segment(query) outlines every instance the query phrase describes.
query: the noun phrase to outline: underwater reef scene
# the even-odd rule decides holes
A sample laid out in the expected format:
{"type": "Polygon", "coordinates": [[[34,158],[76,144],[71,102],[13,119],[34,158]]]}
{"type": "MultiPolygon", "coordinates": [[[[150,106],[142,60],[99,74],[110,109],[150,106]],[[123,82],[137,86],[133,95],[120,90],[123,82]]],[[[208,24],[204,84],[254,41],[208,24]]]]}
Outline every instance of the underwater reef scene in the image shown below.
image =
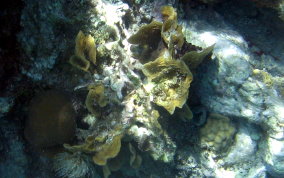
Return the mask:
{"type": "Polygon", "coordinates": [[[284,178],[284,4],[284,0],[82,0],[16,0],[9,5],[1,6],[0,17],[1,21],[0,70],[0,177],[15,178],[159,178],[204,178],[208,177],[225,178],[284,178]]]}

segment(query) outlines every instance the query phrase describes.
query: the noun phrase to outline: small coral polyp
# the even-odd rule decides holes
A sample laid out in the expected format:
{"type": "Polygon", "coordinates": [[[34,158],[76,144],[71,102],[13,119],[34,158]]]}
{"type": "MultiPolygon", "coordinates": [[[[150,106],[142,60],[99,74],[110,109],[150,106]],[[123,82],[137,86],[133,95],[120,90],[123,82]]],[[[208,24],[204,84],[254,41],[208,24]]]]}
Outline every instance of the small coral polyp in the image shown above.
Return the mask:
{"type": "Polygon", "coordinates": [[[236,130],[235,126],[231,123],[229,118],[221,115],[219,114],[210,114],[205,125],[205,126],[200,129],[201,143],[202,146],[206,146],[212,149],[213,151],[218,152],[222,152],[226,151],[232,142],[233,138],[235,134],[236,130]]]}

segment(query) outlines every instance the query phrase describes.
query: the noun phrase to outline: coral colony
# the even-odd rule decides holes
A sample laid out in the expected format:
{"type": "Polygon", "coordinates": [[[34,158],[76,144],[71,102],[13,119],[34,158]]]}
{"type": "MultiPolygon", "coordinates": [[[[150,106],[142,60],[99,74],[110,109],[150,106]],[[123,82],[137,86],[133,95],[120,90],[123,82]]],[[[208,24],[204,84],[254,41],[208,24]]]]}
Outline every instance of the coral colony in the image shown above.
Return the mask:
{"type": "MultiPolygon", "coordinates": [[[[64,144],[65,153],[60,153],[55,156],[54,168],[58,175],[71,177],[92,175],[90,162],[96,165],[102,166],[105,177],[108,177],[112,171],[119,170],[122,165],[116,163],[118,158],[127,155],[129,158],[129,165],[135,169],[139,168],[143,160],[137,151],[137,149],[143,152],[147,151],[153,159],[165,162],[170,162],[173,158],[175,147],[158,121],[163,107],[171,116],[174,113],[176,108],[185,108],[192,114],[188,106],[185,104],[188,97],[190,84],[194,78],[190,70],[193,70],[212,52],[214,45],[202,51],[196,51],[201,48],[192,45],[185,41],[182,31],[182,27],[177,23],[177,14],[172,6],[164,6],[161,8],[162,22],[153,20],[150,24],[142,26],[139,30],[128,39],[128,43],[133,44],[133,49],[140,49],[135,53],[140,61],[143,65],[141,70],[146,78],[144,83],[131,88],[125,96],[121,94],[121,88],[112,87],[101,80],[95,80],[87,86],[88,92],[85,101],[85,106],[90,113],[83,120],[89,125],[87,130],[77,129],[77,142],[68,142],[64,137],[53,141],[58,144],[64,144]],[[76,174],[77,169],[71,169],[66,166],[77,167],[69,164],[76,164],[76,159],[84,169],[90,171],[82,171],[80,176],[76,174]],[[137,147],[132,144],[133,139],[137,143],[137,147]],[[144,56],[144,58],[140,59],[139,56],[144,56]],[[149,59],[145,59],[147,55],[149,59]],[[116,94],[115,90],[119,90],[116,94]]],[[[100,70],[97,61],[101,60],[100,58],[102,51],[96,49],[95,38],[80,31],[79,30],[75,42],[75,51],[69,61],[72,66],[87,73],[98,75],[107,74],[100,70]]],[[[27,127],[27,138],[33,137],[31,132],[36,132],[40,128],[36,125],[28,124],[32,122],[40,122],[55,127],[49,122],[60,122],[60,116],[61,109],[52,115],[52,119],[41,117],[38,115],[48,111],[43,111],[41,105],[45,105],[50,108],[54,106],[52,102],[54,98],[60,102],[66,102],[61,94],[56,99],[55,93],[49,93],[48,96],[42,96],[35,106],[31,105],[31,113],[38,112],[30,117],[27,127]],[[58,100],[62,97],[62,101],[58,100]],[[58,118],[55,114],[59,114],[58,118]]],[[[42,136],[48,138],[53,137],[54,132],[50,132],[46,130],[40,130],[42,136]]],[[[213,138],[208,140],[206,137],[202,141],[215,142],[217,143],[212,145],[217,149],[222,146],[217,146],[218,140],[213,138]]],[[[38,138],[27,139],[33,144],[40,145],[45,143],[38,143],[38,138]]],[[[219,139],[230,139],[233,132],[229,130],[228,135],[219,139]]],[[[139,77],[129,74],[134,80],[129,83],[140,81],[139,77]]],[[[72,122],[66,120],[65,123],[72,122]]]]}

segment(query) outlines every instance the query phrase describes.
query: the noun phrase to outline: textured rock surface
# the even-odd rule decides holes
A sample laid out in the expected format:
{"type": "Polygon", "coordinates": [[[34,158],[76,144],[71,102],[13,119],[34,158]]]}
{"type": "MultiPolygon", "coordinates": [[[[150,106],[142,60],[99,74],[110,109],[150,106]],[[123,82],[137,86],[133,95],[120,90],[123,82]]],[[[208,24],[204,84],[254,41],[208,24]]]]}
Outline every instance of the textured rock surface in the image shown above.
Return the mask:
{"type": "Polygon", "coordinates": [[[266,148],[263,156],[266,163],[266,167],[269,172],[270,172],[272,176],[278,177],[282,177],[284,174],[284,156],[283,152],[284,148],[284,141],[277,140],[273,138],[268,138],[266,148]]]}
{"type": "Polygon", "coordinates": [[[28,170],[28,162],[29,164],[28,157],[24,150],[24,140],[18,135],[19,129],[19,125],[12,122],[8,122],[5,117],[0,116],[0,125],[1,123],[0,133],[1,137],[0,138],[0,150],[2,154],[0,161],[0,173],[1,177],[26,177],[28,173],[27,168],[28,170]]]}
{"type": "Polygon", "coordinates": [[[3,114],[9,112],[12,106],[13,106],[13,102],[12,98],[6,97],[1,97],[0,100],[0,113],[3,114]]]}
{"type": "Polygon", "coordinates": [[[253,157],[254,157],[257,150],[257,140],[253,140],[252,136],[250,136],[256,133],[250,133],[251,128],[243,127],[239,129],[239,133],[236,136],[234,145],[224,159],[225,164],[233,164],[245,162],[249,161],[253,157]]]}
{"type": "MultiPolygon", "coordinates": [[[[193,90],[198,93],[201,99],[201,103],[206,106],[208,110],[231,116],[238,122],[243,121],[259,125],[268,136],[266,143],[267,150],[260,150],[254,154],[268,155],[266,160],[268,171],[271,175],[283,176],[283,169],[280,165],[279,160],[282,156],[272,148],[271,141],[277,142],[279,150],[283,147],[283,143],[274,139],[283,139],[283,100],[283,96],[279,90],[279,86],[283,86],[283,58],[283,41],[279,31],[270,27],[272,22],[262,23],[263,19],[273,18],[272,12],[257,10],[254,6],[240,3],[238,5],[233,2],[221,4],[217,11],[212,11],[204,14],[201,9],[195,9],[188,14],[189,18],[193,20],[189,24],[185,22],[187,39],[198,45],[204,46],[208,46],[216,43],[215,48],[213,53],[216,58],[206,65],[201,68],[197,78],[201,82],[197,84],[198,90],[193,90]],[[260,76],[254,74],[255,69],[265,70],[260,76]],[[260,14],[256,16],[250,13],[254,11],[260,14]],[[267,35],[268,31],[272,33],[267,35]]],[[[237,133],[237,140],[244,136],[244,142],[257,144],[242,133],[237,133]]],[[[254,152],[255,145],[243,150],[238,154],[246,154],[254,152]]],[[[283,30],[283,23],[276,22],[272,25],[283,30]]],[[[238,146],[238,140],[232,151],[228,156],[230,157],[238,146]]]]}
{"type": "Polygon", "coordinates": [[[60,41],[59,42],[60,38],[56,37],[56,23],[66,18],[64,17],[62,4],[59,0],[55,3],[51,1],[41,1],[36,3],[33,1],[26,1],[27,6],[23,9],[21,23],[23,27],[23,31],[19,34],[19,38],[21,42],[26,56],[32,62],[27,62],[27,68],[22,67],[22,73],[26,75],[34,80],[42,80],[45,72],[49,70],[55,65],[56,59],[59,55],[60,50],[63,50],[65,45],[64,41],[60,41]]]}

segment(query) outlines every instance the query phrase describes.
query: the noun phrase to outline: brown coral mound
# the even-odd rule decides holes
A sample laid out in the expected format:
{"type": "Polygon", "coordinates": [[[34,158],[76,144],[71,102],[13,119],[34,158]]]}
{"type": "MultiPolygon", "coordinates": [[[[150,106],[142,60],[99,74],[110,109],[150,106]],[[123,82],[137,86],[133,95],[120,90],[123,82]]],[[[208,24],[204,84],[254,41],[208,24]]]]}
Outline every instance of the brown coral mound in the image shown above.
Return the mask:
{"type": "Polygon", "coordinates": [[[75,113],[69,98],[62,93],[62,92],[51,90],[50,91],[46,91],[38,95],[33,99],[29,108],[29,116],[26,122],[25,131],[25,136],[29,143],[38,148],[45,148],[65,143],[73,139],[75,132],[76,125],[75,120],[75,113]]]}

